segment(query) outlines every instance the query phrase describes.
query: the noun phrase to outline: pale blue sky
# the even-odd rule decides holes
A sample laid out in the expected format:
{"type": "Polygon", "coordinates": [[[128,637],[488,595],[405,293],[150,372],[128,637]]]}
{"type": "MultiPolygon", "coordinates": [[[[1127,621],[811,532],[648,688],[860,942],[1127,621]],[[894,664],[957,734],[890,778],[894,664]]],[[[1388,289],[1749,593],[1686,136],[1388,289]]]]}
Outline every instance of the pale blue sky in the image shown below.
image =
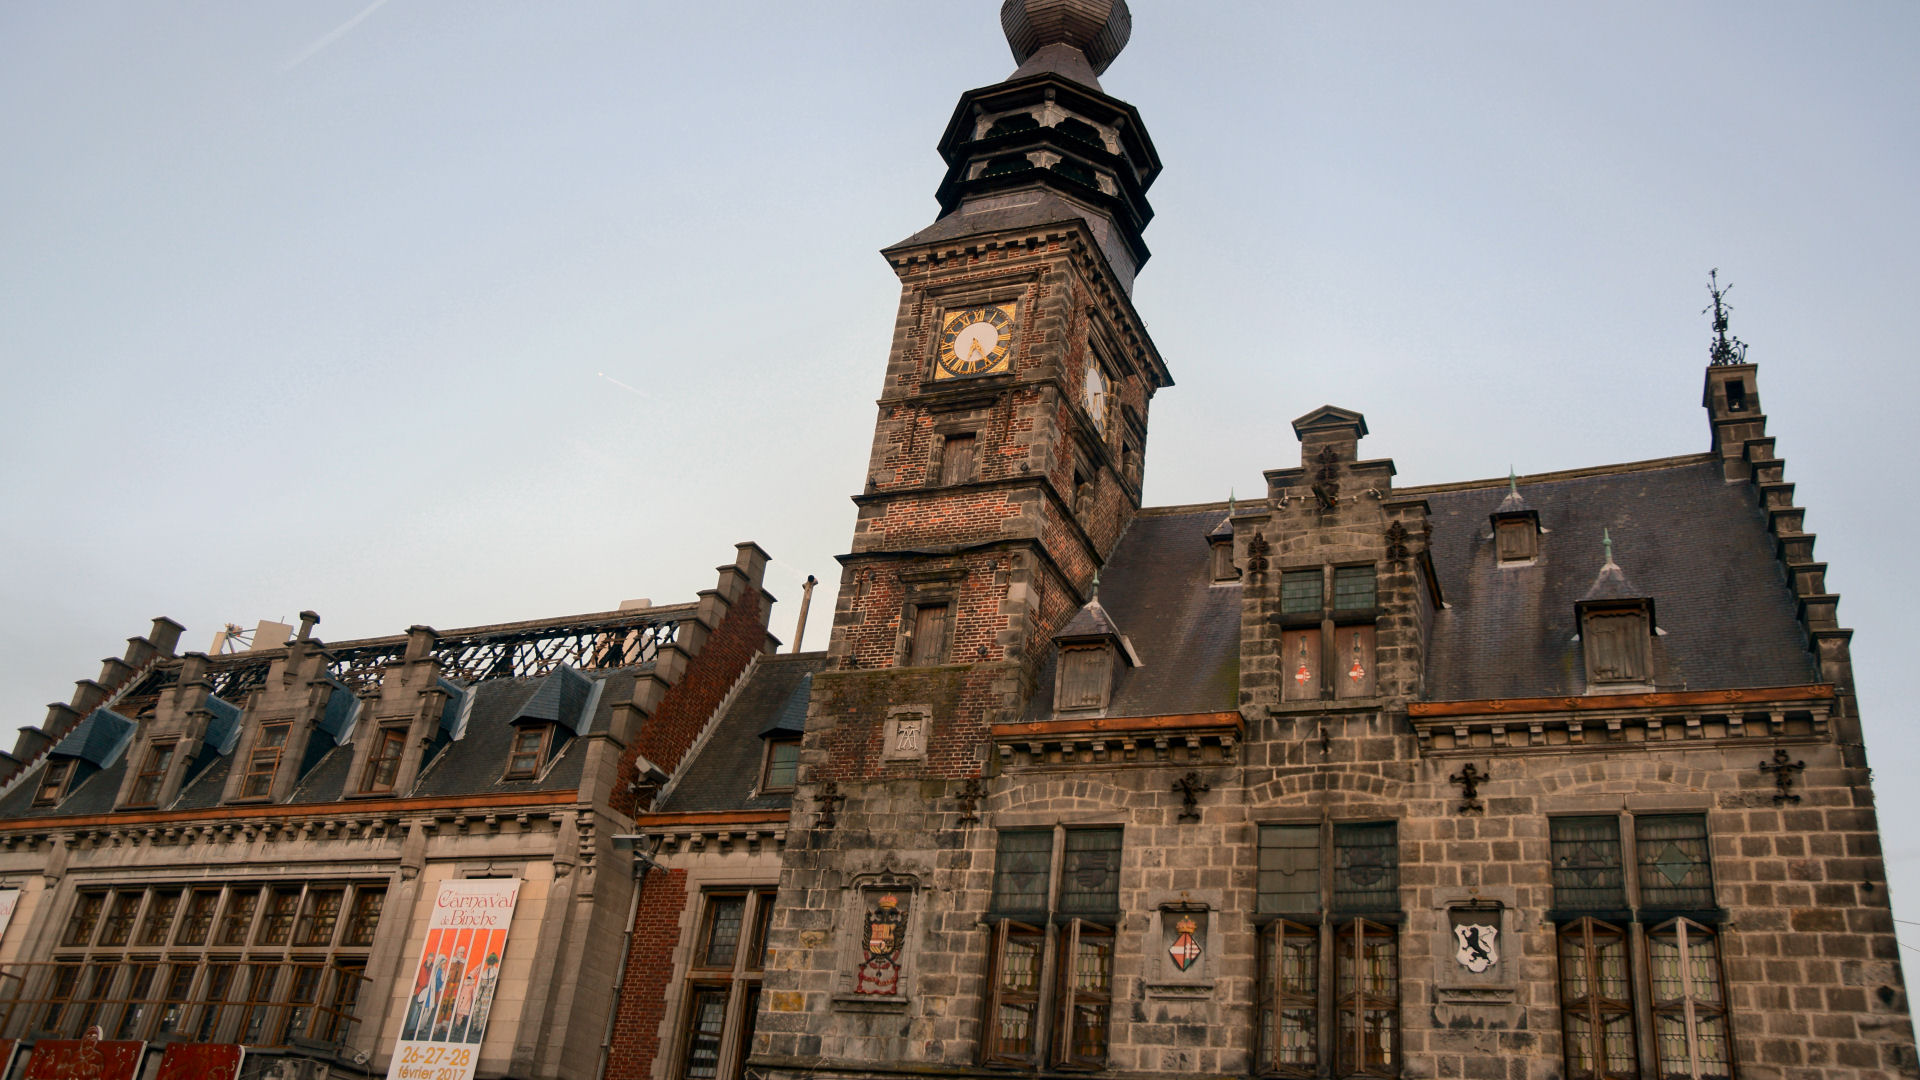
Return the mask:
{"type": "MultiPolygon", "coordinates": [[[[24,725],[161,613],[187,624],[186,648],[205,649],[218,626],[319,610],[327,639],[601,610],[629,597],[689,600],[748,537],[774,554],[775,631],[790,639],[801,577],[823,578],[808,643],[821,647],[862,476],[898,286],[876,251],[933,220],[938,138],[960,92],[1011,71],[993,3],[674,4],[15,3],[0,7],[0,582],[0,704],[24,725]]],[[[1148,501],[1164,505],[1261,491],[1260,470],[1298,461],[1287,420],[1327,401],[1367,413],[1370,455],[1395,457],[1403,485],[1542,471],[1705,450],[1706,270],[1721,267],[1781,452],[1850,624],[1902,917],[1920,919],[1920,840],[1898,825],[1920,816],[1920,738],[1900,703],[1919,642],[1911,485],[1920,168],[1920,5],[1771,3],[1198,5],[1138,0],[1134,40],[1103,81],[1140,109],[1166,163],[1136,298],[1178,383],[1155,399],[1146,464],[1148,501]]]]}

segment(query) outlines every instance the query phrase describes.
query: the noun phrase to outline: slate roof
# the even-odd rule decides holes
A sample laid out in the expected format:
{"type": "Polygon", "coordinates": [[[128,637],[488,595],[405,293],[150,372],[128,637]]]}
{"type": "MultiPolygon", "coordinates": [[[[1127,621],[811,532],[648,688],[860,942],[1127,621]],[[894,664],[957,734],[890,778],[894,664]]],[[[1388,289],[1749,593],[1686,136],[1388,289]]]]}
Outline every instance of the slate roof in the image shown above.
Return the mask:
{"type": "MultiPolygon", "coordinates": [[[[573,719],[592,703],[582,734],[607,730],[615,703],[631,700],[637,675],[652,665],[581,673],[562,669],[550,675],[487,680],[465,688],[474,698],[462,739],[441,738],[406,797],[570,790],[579,786],[586,744],[574,735],[573,719]],[[533,780],[503,781],[515,718],[556,719],[560,725],[547,767],[533,780]]],[[[0,818],[48,815],[70,816],[109,813],[127,767],[125,754],[106,768],[77,779],[57,807],[32,807],[44,760],[0,800],[0,818]]],[[[354,788],[351,767],[353,744],[337,745],[324,728],[316,732],[288,804],[334,803],[354,788]]],[[[220,755],[209,746],[189,767],[189,778],[169,809],[207,809],[218,805],[234,763],[230,753],[220,755]]]]}
{"type": "Polygon", "coordinates": [[[1529,481],[1521,477],[1519,489],[1543,528],[1538,560],[1529,566],[1499,567],[1488,517],[1504,499],[1505,479],[1445,489],[1402,489],[1397,497],[1425,497],[1431,508],[1433,559],[1448,608],[1435,614],[1425,697],[1437,701],[1583,694],[1584,664],[1575,621],[1575,605],[1594,586],[1603,564],[1602,533],[1610,530],[1616,562],[1634,592],[1656,602],[1655,688],[1674,691],[1809,684],[1821,680],[1763,513],[1746,484],[1728,484],[1708,455],[1529,481]]]}
{"type": "MultiPolygon", "coordinates": [[[[1242,585],[1212,582],[1208,536],[1224,512],[1224,504],[1203,509],[1143,510],[1134,518],[1101,573],[1099,604],[1114,625],[1124,630],[1140,666],[1121,665],[1107,717],[1151,716],[1230,711],[1238,708],[1240,628],[1242,585]]],[[[1048,655],[1042,669],[1024,720],[1050,719],[1052,713],[1055,655],[1048,655]]]]}
{"type": "Polygon", "coordinates": [[[765,735],[800,731],[809,701],[813,676],[828,666],[825,651],[759,657],[753,671],[676,782],[653,809],[653,813],[768,809],[787,809],[792,805],[790,792],[757,794],[763,760],[765,735]]]}

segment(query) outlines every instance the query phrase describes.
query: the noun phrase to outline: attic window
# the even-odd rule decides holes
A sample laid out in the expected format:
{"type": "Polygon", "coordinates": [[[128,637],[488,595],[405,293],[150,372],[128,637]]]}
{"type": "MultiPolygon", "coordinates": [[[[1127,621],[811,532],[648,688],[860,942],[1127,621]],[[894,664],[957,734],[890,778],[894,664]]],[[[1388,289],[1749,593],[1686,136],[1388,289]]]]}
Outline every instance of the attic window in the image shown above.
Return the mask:
{"type": "Polygon", "coordinates": [[[137,776],[127,803],[128,807],[143,807],[157,804],[166,775],[178,745],[176,741],[152,744],[147,752],[145,761],[137,776]]]}
{"type": "Polygon", "coordinates": [[[405,747],[409,727],[404,724],[391,724],[377,729],[376,740],[368,757],[367,768],[361,790],[365,792],[389,792],[394,789],[405,747]]]}
{"type": "Polygon", "coordinates": [[[240,794],[242,798],[265,797],[269,795],[290,731],[291,723],[263,724],[250,756],[240,794]]]}
{"type": "Polygon", "coordinates": [[[1538,554],[1538,527],[1530,517],[1515,517],[1496,522],[1495,530],[1496,542],[1499,561],[1504,564],[1532,561],[1538,554]]]}
{"type": "Polygon", "coordinates": [[[766,738],[765,756],[759,790],[763,793],[792,791],[796,785],[800,740],[798,736],[780,736],[766,738]]]}
{"type": "Polygon", "coordinates": [[[1113,651],[1109,646],[1064,648],[1060,653],[1056,705],[1058,710],[1098,709],[1107,706],[1112,683],[1113,651]]]}
{"type": "Polygon", "coordinates": [[[49,758],[39,787],[32,802],[33,806],[49,806],[57,804],[64,795],[75,766],[74,759],[65,757],[49,758]]]}
{"type": "Polygon", "coordinates": [[[1233,560],[1233,544],[1230,537],[1213,542],[1211,546],[1211,576],[1213,581],[1217,582],[1237,580],[1238,572],[1233,560]]]}
{"type": "Polygon", "coordinates": [[[554,727],[551,723],[518,725],[514,728],[510,744],[508,763],[503,779],[510,780],[525,780],[537,778],[545,762],[554,727]]]}
{"type": "Polygon", "coordinates": [[[1652,638],[1646,606],[1635,601],[1622,604],[1590,607],[1584,612],[1581,628],[1589,684],[1647,684],[1651,682],[1652,661],[1651,648],[1652,638]]]}

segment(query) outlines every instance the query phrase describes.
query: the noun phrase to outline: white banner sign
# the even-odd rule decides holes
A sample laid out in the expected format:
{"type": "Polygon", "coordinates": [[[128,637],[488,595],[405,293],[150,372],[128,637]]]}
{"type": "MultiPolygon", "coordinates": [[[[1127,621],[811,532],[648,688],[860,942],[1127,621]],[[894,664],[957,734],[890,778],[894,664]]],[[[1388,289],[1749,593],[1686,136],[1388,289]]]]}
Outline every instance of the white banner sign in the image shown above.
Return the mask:
{"type": "Polygon", "coordinates": [[[16,910],[21,894],[21,890],[17,888],[5,888],[0,890],[0,937],[4,937],[5,932],[16,910]]]}
{"type": "Polygon", "coordinates": [[[478,1053],[498,985],[504,951],[520,884],[518,879],[457,879],[443,883],[434,901],[401,1032],[387,1076],[389,1080],[474,1080],[478,1053]]]}

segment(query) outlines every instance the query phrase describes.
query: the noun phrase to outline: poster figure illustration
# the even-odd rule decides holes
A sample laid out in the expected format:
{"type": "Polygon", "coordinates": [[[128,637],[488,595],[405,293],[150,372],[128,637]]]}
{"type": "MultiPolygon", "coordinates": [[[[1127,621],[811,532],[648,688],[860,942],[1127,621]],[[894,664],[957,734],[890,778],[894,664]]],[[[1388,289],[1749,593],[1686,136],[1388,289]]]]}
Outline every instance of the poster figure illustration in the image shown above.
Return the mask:
{"type": "Polygon", "coordinates": [[[520,884],[518,879],[456,879],[442,884],[434,902],[411,987],[405,1019],[388,1073],[388,1080],[472,1080],[499,978],[520,884]]]}

